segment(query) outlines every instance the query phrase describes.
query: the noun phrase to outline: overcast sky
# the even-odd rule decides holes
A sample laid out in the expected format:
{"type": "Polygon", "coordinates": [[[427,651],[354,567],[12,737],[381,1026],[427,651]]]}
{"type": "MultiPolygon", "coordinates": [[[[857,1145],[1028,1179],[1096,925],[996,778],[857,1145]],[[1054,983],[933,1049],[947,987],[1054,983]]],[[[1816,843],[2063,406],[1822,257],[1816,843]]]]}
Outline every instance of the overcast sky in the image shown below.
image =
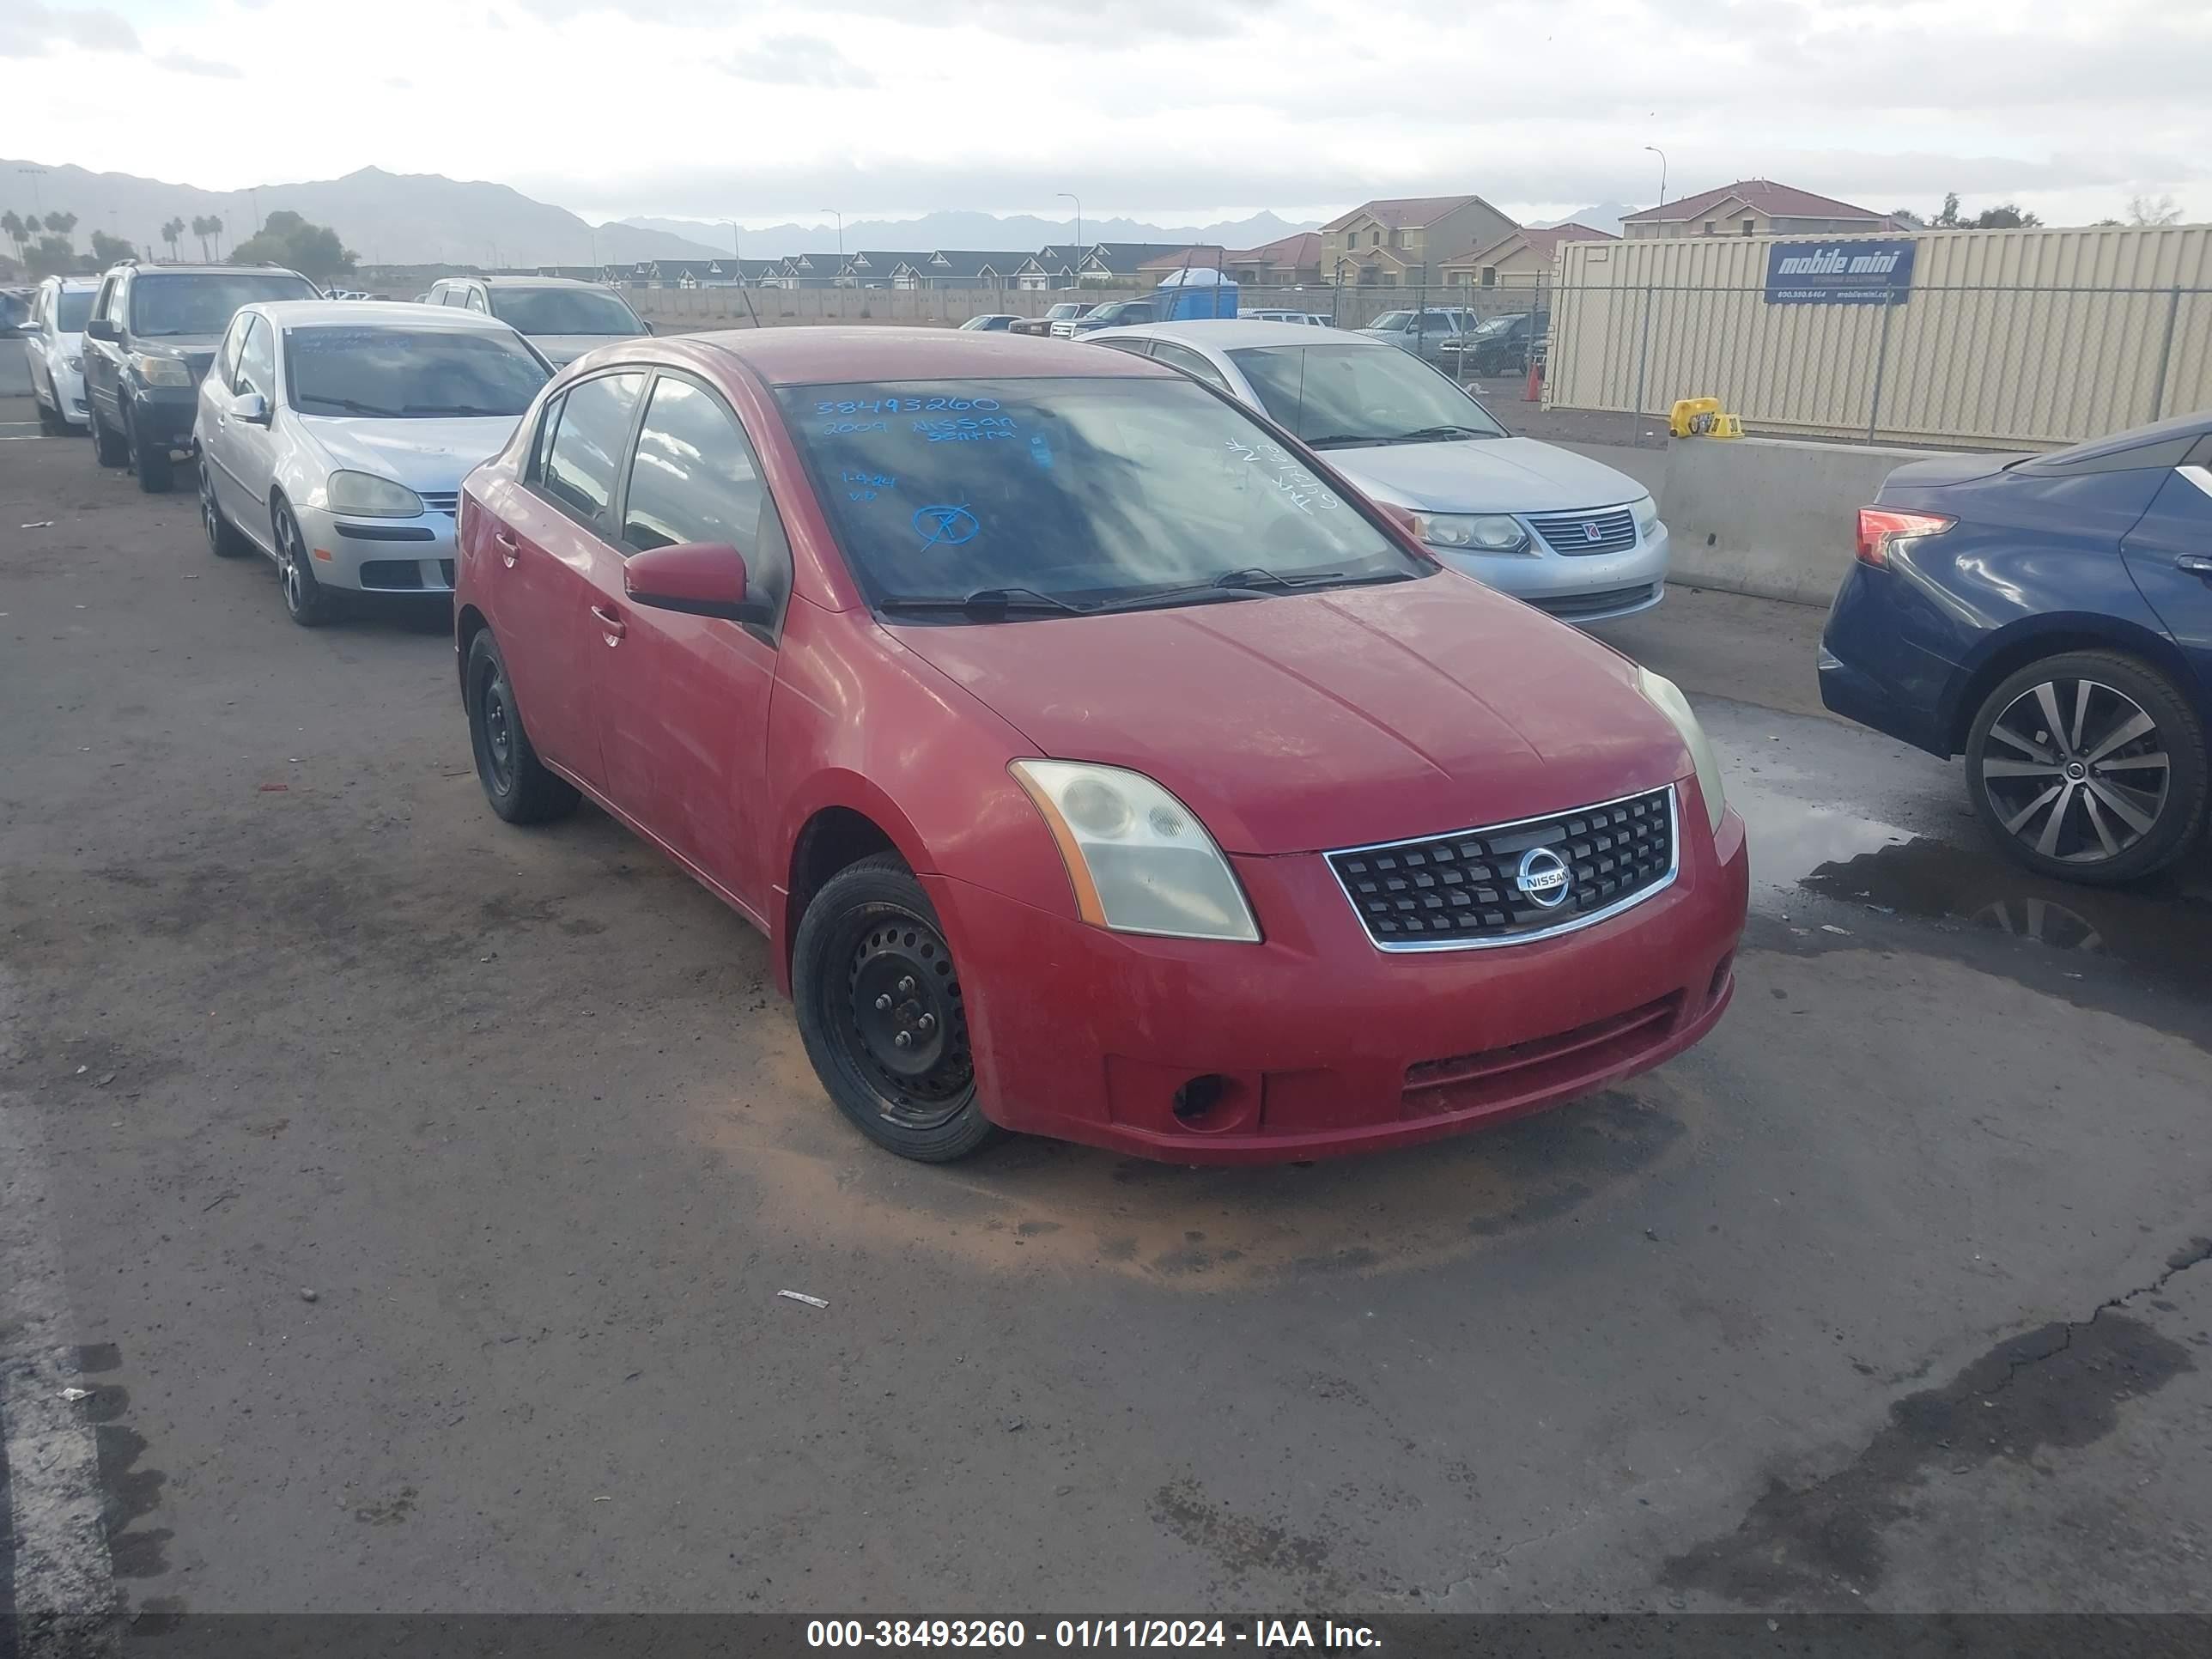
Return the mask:
{"type": "Polygon", "coordinates": [[[365,165],[501,181],[598,220],[642,212],[765,223],[963,208],[1066,215],[1059,191],[1079,191],[1085,212],[1187,222],[1271,208],[1290,217],[1322,217],[1370,196],[1472,191],[1527,220],[1596,203],[1655,201],[1664,148],[1670,196],[1760,174],[1882,209],[1931,209],[1953,188],[1973,208],[2009,198],[2059,223],[2121,214],[2129,196],[2172,194],[2196,221],[2212,216],[2212,7],[2153,0],[1552,0],[1405,4],[1405,0],[0,0],[0,151],[223,189],[333,176],[365,165]]]}

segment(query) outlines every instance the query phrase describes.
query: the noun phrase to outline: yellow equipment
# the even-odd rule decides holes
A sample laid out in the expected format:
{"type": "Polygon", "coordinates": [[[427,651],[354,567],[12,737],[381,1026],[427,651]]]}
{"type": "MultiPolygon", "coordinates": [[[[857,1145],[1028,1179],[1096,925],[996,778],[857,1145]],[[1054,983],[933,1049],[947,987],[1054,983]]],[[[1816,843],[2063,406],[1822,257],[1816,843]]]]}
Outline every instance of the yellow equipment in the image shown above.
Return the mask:
{"type": "Polygon", "coordinates": [[[1672,407],[1669,420],[1670,435],[1680,438],[1699,436],[1729,439],[1741,438],[1744,435],[1740,416],[1723,410],[1718,398],[1710,397],[1677,400],[1672,407]]]}

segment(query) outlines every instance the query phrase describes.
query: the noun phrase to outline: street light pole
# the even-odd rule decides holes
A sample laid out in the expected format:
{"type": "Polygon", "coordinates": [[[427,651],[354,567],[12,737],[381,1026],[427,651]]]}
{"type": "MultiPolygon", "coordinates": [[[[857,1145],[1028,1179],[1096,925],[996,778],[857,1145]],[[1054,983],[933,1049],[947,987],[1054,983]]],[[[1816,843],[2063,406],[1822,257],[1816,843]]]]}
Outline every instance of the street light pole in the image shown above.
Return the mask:
{"type": "Polygon", "coordinates": [[[1075,262],[1071,287],[1079,286],[1081,273],[1080,264],[1083,255],[1082,216],[1079,196],[1072,191],[1060,191],[1056,194],[1066,198],[1075,204],[1075,245],[1073,250],[1075,262]]]}
{"type": "Polygon", "coordinates": [[[1646,143],[1641,148],[1658,155],[1661,161],[1662,169],[1660,183],[1659,205],[1664,205],[1667,200],[1667,159],[1665,152],[1656,145],[1646,143]]]}
{"type": "Polygon", "coordinates": [[[831,212],[836,222],[837,232],[837,249],[841,268],[844,253],[842,236],[842,211],[832,208],[825,208],[818,210],[831,212]]]}
{"type": "Polygon", "coordinates": [[[48,173],[49,170],[42,167],[32,166],[23,166],[17,168],[18,173],[31,176],[34,198],[34,208],[39,216],[43,217],[42,197],[39,180],[48,173]]]}

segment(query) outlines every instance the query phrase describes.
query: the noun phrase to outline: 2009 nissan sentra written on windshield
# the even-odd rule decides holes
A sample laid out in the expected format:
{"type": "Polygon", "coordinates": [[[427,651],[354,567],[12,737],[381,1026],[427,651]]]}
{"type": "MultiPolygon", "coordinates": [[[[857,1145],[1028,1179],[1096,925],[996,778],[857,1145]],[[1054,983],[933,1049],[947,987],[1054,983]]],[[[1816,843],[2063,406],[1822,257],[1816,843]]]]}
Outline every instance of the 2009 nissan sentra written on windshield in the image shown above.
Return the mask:
{"type": "Polygon", "coordinates": [[[1710,1031],[1728,1003],[1747,893],[1745,842],[1710,748],[1680,692],[1600,645],[1446,568],[1290,434],[1169,368],[1139,358],[989,332],[818,328],[627,340],[590,352],[552,380],[500,452],[463,485],[456,607],[458,662],[477,770],[493,810],[513,823],[556,818],[588,794],[766,932],[823,1089],[857,1128],[905,1157],[950,1159],[1005,1129],[1049,1134],[1186,1163],[1291,1159],[1417,1141],[1555,1103],[1667,1060],[1710,1031]]]}

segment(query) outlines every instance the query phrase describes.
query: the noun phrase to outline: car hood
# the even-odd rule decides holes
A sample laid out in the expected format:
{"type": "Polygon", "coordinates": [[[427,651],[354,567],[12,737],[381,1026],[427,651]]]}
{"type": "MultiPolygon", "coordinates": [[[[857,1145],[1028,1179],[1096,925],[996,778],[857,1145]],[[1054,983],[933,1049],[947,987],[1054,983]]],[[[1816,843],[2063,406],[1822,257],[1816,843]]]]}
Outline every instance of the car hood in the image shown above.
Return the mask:
{"type": "Polygon", "coordinates": [[[632,337],[604,334],[571,335],[534,334],[526,337],[531,343],[557,368],[562,368],[587,352],[620,339],[632,337]]]}
{"type": "Polygon", "coordinates": [[[1589,805],[1663,785],[1689,772],[1688,755],[1674,727],[1636,689],[1633,666],[1607,647],[1448,570],[1417,581],[1091,617],[890,629],[892,637],[976,696],[1048,757],[1124,766],[1152,776],[1192,807],[1226,850],[1254,855],[1308,852],[1432,834],[1589,805]]]}
{"type": "Polygon", "coordinates": [[[300,428],[320,447],[336,468],[362,471],[420,490],[455,491],[465,475],[500,449],[512,434],[517,416],[431,419],[299,416],[300,428]]]}
{"type": "Polygon", "coordinates": [[[1570,451],[1524,437],[1329,448],[1324,458],[1374,498],[1421,510],[1438,512],[1536,512],[1573,511],[1629,502],[1646,494],[1642,486],[1613,468],[1570,451]]]}

